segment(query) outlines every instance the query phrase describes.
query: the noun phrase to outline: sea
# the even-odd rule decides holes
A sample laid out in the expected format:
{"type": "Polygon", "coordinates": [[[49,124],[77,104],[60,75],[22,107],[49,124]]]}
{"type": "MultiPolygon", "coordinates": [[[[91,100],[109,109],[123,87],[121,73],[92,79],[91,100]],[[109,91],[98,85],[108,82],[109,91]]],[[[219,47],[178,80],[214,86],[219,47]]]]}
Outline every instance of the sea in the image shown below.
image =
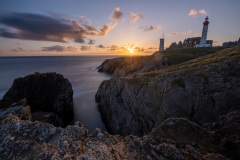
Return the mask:
{"type": "Polygon", "coordinates": [[[103,123],[95,101],[95,95],[99,86],[103,80],[106,80],[110,78],[110,75],[103,73],[98,72],[97,67],[100,66],[103,61],[107,59],[114,58],[113,56],[81,56],[61,57],[54,56],[50,57],[0,57],[0,99],[1,99],[13,83],[14,79],[38,72],[42,73],[49,72],[55,72],[61,74],[71,82],[74,93],[73,95],[74,105],[74,121],[80,121],[91,133],[95,128],[99,128],[103,130],[106,130],[103,123]]]}

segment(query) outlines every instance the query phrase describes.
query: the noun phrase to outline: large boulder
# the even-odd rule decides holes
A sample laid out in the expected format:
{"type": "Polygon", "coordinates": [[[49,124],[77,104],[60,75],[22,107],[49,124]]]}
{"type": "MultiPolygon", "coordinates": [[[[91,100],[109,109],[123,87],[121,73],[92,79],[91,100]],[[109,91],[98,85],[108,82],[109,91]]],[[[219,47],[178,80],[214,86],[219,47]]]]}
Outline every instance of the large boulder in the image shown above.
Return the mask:
{"type": "Polygon", "coordinates": [[[64,125],[68,124],[72,120],[74,116],[73,111],[73,92],[72,88],[71,83],[60,74],[52,73],[35,73],[26,77],[20,78],[15,79],[11,87],[4,96],[0,103],[0,108],[4,108],[8,107],[13,103],[26,98],[27,104],[31,107],[31,111],[34,112],[42,111],[45,112],[52,112],[58,116],[63,119],[64,125]]]}
{"type": "Polygon", "coordinates": [[[165,70],[160,70],[156,72],[148,73],[133,78],[125,77],[115,77],[102,82],[96,94],[96,97],[102,117],[109,131],[114,134],[128,135],[130,134],[143,135],[151,131],[151,129],[158,126],[166,119],[172,117],[182,117],[201,125],[205,123],[210,123],[216,121],[219,117],[232,111],[240,109],[240,71],[240,47],[236,48],[231,48],[203,57],[175,66],[170,67],[165,70]]]}

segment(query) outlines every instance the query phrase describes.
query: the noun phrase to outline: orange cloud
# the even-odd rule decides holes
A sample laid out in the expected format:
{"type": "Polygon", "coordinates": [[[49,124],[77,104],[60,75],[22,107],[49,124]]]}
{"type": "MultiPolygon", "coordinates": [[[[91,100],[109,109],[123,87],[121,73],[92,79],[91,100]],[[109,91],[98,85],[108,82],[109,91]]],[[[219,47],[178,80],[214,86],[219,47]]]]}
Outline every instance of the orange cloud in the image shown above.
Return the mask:
{"type": "Polygon", "coordinates": [[[200,12],[199,13],[202,15],[207,15],[207,11],[203,9],[202,9],[198,11],[200,12]]]}
{"type": "Polygon", "coordinates": [[[188,15],[193,17],[197,15],[197,10],[191,9],[189,13],[188,14],[188,15]]]}
{"type": "Polygon", "coordinates": [[[170,37],[172,36],[175,36],[179,34],[179,32],[175,31],[172,33],[166,35],[170,37]]]}
{"type": "Polygon", "coordinates": [[[91,50],[91,46],[81,46],[80,50],[81,49],[83,51],[91,50]]]}

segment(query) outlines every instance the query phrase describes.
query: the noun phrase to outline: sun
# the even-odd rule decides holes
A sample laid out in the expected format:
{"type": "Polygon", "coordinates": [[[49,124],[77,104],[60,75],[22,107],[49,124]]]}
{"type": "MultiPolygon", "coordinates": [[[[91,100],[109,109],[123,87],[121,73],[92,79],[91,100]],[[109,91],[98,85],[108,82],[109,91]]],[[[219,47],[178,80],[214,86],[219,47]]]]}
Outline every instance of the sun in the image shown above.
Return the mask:
{"type": "Polygon", "coordinates": [[[129,48],[128,50],[132,55],[134,53],[134,49],[133,48],[129,48]]]}

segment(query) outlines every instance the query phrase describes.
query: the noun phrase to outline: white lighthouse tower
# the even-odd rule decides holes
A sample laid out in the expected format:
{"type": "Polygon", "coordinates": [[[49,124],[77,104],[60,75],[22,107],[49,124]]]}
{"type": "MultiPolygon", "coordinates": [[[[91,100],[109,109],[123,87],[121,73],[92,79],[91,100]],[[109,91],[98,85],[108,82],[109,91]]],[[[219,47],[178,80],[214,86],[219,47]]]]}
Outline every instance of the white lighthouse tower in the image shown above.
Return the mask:
{"type": "Polygon", "coordinates": [[[195,47],[210,47],[211,45],[206,43],[207,39],[208,25],[209,25],[208,16],[204,19],[206,20],[203,22],[203,27],[201,39],[200,44],[195,45],[195,47]]]}
{"type": "Polygon", "coordinates": [[[164,51],[164,33],[162,38],[160,38],[160,40],[159,51],[164,51]]]}

